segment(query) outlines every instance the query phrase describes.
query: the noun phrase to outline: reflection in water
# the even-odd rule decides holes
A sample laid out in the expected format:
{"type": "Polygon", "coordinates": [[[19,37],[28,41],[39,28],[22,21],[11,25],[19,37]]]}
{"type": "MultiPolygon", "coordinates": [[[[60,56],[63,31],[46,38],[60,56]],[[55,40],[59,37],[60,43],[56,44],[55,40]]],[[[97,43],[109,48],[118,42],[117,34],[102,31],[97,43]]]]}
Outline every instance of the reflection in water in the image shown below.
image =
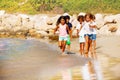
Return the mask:
{"type": "MultiPolygon", "coordinates": [[[[83,66],[82,65],[82,69],[81,67],[79,68],[71,69],[62,71],[61,73],[62,77],[61,80],[103,80],[102,73],[101,75],[101,70],[98,62],[96,61],[89,61],[88,63],[83,66]],[[71,71],[73,70],[77,70],[76,73],[71,71]],[[79,74],[78,72],[79,70],[79,74]],[[74,76],[76,77],[73,77],[74,76]]],[[[51,79],[54,80],[58,80],[56,79],[51,79]]]]}
{"type": "Polygon", "coordinates": [[[97,61],[89,61],[87,65],[86,63],[85,67],[84,65],[82,69],[83,70],[82,74],[83,72],[83,79],[86,80],[103,80],[102,77],[101,71],[99,65],[97,61]]]}

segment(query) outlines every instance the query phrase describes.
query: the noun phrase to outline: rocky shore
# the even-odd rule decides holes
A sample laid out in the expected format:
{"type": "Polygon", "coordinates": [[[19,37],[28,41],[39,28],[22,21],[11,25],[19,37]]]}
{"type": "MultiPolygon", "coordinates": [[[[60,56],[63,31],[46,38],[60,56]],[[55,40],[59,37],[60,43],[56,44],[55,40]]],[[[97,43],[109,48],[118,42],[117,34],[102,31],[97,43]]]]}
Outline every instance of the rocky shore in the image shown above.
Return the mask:
{"type": "MultiPolygon", "coordinates": [[[[48,14],[44,14],[30,15],[17,13],[13,14],[9,14],[7,13],[3,10],[1,10],[0,13],[0,37],[3,38],[7,37],[14,38],[14,37],[17,38],[30,38],[28,37],[37,38],[44,38],[48,37],[46,38],[56,39],[56,36],[53,36],[53,31],[56,26],[56,22],[58,18],[61,15],[59,14],[53,14],[55,15],[48,14]]],[[[100,14],[95,14],[96,17],[97,29],[98,34],[103,35],[120,35],[120,14],[102,14],[98,13],[100,14]]],[[[77,19],[77,14],[73,14],[75,15],[70,15],[71,19],[70,21],[73,25],[73,36],[76,35],[76,31],[75,29],[77,22],[78,24],[77,19]]],[[[81,13],[78,15],[83,14],[83,15],[86,13],[81,13]]]]}

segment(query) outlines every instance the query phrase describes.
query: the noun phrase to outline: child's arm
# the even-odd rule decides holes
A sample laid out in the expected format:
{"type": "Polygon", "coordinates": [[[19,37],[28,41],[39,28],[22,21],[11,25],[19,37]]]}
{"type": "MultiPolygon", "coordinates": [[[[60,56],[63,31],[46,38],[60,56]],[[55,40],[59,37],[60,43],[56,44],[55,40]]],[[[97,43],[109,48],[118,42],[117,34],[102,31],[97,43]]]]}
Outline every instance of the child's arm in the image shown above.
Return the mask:
{"type": "Polygon", "coordinates": [[[79,35],[79,33],[82,28],[82,26],[81,25],[77,25],[77,38],[79,35]]]}
{"type": "Polygon", "coordinates": [[[77,38],[79,35],[79,29],[77,29],[77,38]]]}
{"type": "Polygon", "coordinates": [[[68,35],[70,33],[70,29],[69,28],[67,24],[66,29],[68,31],[68,35]]]}
{"type": "Polygon", "coordinates": [[[54,30],[54,35],[56,31],[57,31],[59,27],[58,24],[54,30]]]}

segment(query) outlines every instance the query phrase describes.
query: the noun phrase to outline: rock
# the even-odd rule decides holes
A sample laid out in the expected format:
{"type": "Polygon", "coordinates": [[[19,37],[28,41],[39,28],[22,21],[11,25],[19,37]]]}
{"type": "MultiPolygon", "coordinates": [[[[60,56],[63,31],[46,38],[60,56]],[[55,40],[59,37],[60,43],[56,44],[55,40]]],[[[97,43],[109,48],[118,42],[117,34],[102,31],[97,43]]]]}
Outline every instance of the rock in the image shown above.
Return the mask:
{"type": "Polygon", "coordinates": [[[86,13],[82,12],[81,12],[77,15],[79,16],[80,15],[85,16],[86,13]]]}
{"type": "Polygon", "coordinates": [[[35,28],[34,27],[34,22],[32,21],[28,18],[24,19],[22,21],[22,27],[29,29],[35,28]]]}
{"type": "Polygon", "coordinates": [[[69,13],[64,13],[63,16],[68,16],[66,15],[70,16],[69,13]]]}
{"type": "Polygon", "coordinates": [[[44,15],[36,15],[32,17],[31,20],[32,21],[34,22],[34,28],[38,30],[45,30],[47,28],[44,26],[47,26],[47,23],[46,22],[48,18],[48,16],[44,15]]]}
{"type": "Polygon", "coordinates": [[[29,29],[29,31],[27,32],[31,33],[35,33],[36,31],[36,29],[29,29]]]}
{"type": "Polygon", "coordinates": [[[116,35],[120,35],[120,23],[116,24],[118,25],[118,28],[116,32],[116,35]]]}
{"type": "Polygon", "coordinates": [[[116,14],[118,15],[115,15],[115,20],[113,20],[117,23],[120,23],[120,14],[116,14]]]}
{"type": "Polygon", "coordinates": [[[116,23],[115,20],[115,15],[108,15],[104,17],[104,24],[112,23],[116,23]]]}
{"type": "Polygon", "coordinates": [[[111,35],[111,31],[109,31],[109,27],[106,25],[101,28],[100,29],[98,32],[98,34],[107,35],[111,35]]]}
{"type": "Polygon", "coordinates": [[[109,31],[114,32],[116,32],[118,28],[118,25],[116,24],[107,24],[107,25],[109,29],[109,31]]]}
{"type": "Polygon", "coordinates": [[[20,26],[12,28],[12,30],[10,31],[17,32],[19,31],[22,30],[20,26]]]}
{"type": "Polygon", "coordinates": [[[48,33],[45,31],[36,31],[36,33],[38,33],[44,36],[48,36],[48,33]]]}
{"type": "Polygon", "coordinates": [[[21,26],[22,22],[21,24],[21,17],[15,15],[9,14],[5,14],[7,15],[2,16],[2,26],[7,27],[9,28],[7,29],[9,29],[13,28],[17,26],[21,26]]]}
{"type": "Polygon", "coordinates": [[[4,15],[5,14],[5,10],[0,10],[0,16],[4,15]]]}
{"type": "Polygon", "coordinates": [[[104,22],[103,15],[101,14],[95,14],[96,19],[95,19],[97,26],[98,30],[99,29],[104,26],[104,22]]]}

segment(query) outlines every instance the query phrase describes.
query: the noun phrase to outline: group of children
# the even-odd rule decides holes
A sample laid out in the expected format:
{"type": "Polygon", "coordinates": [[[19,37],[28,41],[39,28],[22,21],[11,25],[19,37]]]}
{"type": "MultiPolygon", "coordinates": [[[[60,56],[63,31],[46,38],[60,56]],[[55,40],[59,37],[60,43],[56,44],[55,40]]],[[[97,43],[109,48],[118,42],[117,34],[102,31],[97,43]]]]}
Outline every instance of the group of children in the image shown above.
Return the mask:
{"type": "MultiPolygon", "coordinates": [[[[79,23],[78,23],[76,27],[77,31],[77,36],[79,37],[80,51],[80,55],[83,56],[88,57],[89,55],[88,56],[89,51],[91,53],[91,57],[96,58],[95,48],[96,46],[96,33],[97,35],[96,29],[95,16],[93,14],[89,13],[88,12],[85,16],[81,15],[79,15],[77,19],[79,23]]],[[[62,51],[62,55],[66,55],[65,54],[66,43],[68,46],[67,45],[68,49],[69,50],[70,50],[70,46],[71,42],[70,42],[72,35],[72,24],[69,22],[70,18],[69,16],[60,16],[58,20],[56,25],[57,27],[55,29],[54,34],[58,29],[59,33],[59,46],[62,51]]]]}

